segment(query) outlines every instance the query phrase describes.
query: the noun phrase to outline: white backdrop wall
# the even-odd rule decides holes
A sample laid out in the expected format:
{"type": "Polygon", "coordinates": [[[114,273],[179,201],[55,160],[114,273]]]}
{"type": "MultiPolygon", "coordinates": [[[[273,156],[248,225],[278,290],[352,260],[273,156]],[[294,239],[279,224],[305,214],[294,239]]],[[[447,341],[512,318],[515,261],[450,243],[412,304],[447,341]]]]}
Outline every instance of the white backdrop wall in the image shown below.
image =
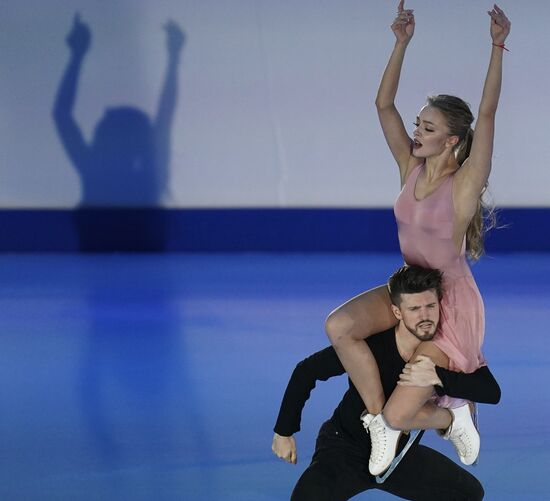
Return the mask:
{"type": "MultiPolygon", "coordinates": [[[[382,0],[127,0],[3,0],[0,15],[0,206],[4,208],[73,208],[82,202],[81,180],[62,147],[52,116],[53,102],[70,55],[65,40],[77,11],[92,32],[92,44],[82,66],[74,114],[87,142],[91,142],[94,129],[108,107],[130,105],[154,118],[167,63],[164,23],[172,18],[187,34],[178,73],[178,97],[172,129],[168,187],[157,204],[169,208],[206,207],[391,207],[398,190],[397,170],[382,137],[373,103],[378,83],[395,39],[389,28],[398,2],[382,0]]],[[[503,91],[498,116],[491,188],[496,204],[510,206],[550,206],[550,154],[547,146],[550,78],[547,2],[543,0],[507,1],[501,5],[514,23],[505,56],[503,91]]],[[[477,110],[490,50],[488,3],[477,0],[418,0],[408,4],[416,13],[416,34],[408,50],[397,104],[409,128],[428,93],[449,93],[461,96],[477,110]]],[[[106,203],[121,204],[114,198],[106,203]]]]}

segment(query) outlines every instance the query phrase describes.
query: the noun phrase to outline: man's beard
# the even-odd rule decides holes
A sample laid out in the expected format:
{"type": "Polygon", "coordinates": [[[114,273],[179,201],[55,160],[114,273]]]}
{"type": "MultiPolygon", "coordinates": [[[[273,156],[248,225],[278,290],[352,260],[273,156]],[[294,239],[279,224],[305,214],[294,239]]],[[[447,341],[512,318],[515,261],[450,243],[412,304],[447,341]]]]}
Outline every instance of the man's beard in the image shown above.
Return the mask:
{"type": "Polygon", "coordinates": [[[422,341],[428,341],[432,340],[435,335],[436,331],[435,324],[430,321],[425,320],[418,323],[413,327],[410,326],[405,323],[405,326],[409,332],[415,336],[418,339],[422,341]],[[428,326],[429,323],[430,330],[426,331],[420,326],[428,326]]]}

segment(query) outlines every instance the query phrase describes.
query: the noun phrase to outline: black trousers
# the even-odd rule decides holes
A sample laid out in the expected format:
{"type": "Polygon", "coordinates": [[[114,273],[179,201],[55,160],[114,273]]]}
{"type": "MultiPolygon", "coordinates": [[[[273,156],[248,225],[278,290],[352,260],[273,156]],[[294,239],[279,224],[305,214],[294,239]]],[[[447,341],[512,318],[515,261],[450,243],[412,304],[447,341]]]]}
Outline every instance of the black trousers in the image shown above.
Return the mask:
{"type": "Polygon", "coordinates": [[[291,501],[344,501],[368,489],[379,489],[408,500],[460,501],[483,500],[484,492],[479,480],[445,456],[434,450],[419,444],[413,445],[395,470],[383,484],[378,484],[368,470],[369,457],[352,441],[336,429],[332,422],[328,421],[322,425],[317,439],[315,451],[311,463],[299,479],[292,494],[291,501]]]}

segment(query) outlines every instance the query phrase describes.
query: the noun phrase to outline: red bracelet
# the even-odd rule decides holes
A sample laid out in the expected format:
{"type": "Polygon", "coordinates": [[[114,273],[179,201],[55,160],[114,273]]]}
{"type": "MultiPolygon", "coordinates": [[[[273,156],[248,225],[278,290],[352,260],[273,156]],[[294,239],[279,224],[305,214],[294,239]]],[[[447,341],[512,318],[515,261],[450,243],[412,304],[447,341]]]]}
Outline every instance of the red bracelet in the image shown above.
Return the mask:
{"type": "Polygon", "coordinates": [[[504,43],[500,44],[497,44],[493,43],[492,45],[500,48],[504,50],[509,51],[508,47],[507,49],[504,43]]]}

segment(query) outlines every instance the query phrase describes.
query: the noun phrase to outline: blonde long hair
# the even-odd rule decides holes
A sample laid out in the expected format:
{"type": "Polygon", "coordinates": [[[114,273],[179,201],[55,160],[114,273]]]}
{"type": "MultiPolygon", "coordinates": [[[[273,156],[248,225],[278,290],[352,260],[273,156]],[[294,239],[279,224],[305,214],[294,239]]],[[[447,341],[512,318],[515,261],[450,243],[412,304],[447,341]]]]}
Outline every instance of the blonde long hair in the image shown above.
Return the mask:
{"type": "MultiPolygon", "coordinates": [[[[468,104],[458,97],[443,94],[428,97],[427,104],[441,111],[446,119],[450,134],[459,136],[459,141],[454,150],[457,162],[461,166],[469,156],[473,140],[474,132],[471,127],[474,117],[468,104]]],[[[487,232],[496,226],[496,216],[494,207],[483,199],[488,187],[487,182],[479,197],[476,212],[470,222],[466,232],[466,251],[470,260],[477,261],[484,253],[484,237],[487,232]]]]}

